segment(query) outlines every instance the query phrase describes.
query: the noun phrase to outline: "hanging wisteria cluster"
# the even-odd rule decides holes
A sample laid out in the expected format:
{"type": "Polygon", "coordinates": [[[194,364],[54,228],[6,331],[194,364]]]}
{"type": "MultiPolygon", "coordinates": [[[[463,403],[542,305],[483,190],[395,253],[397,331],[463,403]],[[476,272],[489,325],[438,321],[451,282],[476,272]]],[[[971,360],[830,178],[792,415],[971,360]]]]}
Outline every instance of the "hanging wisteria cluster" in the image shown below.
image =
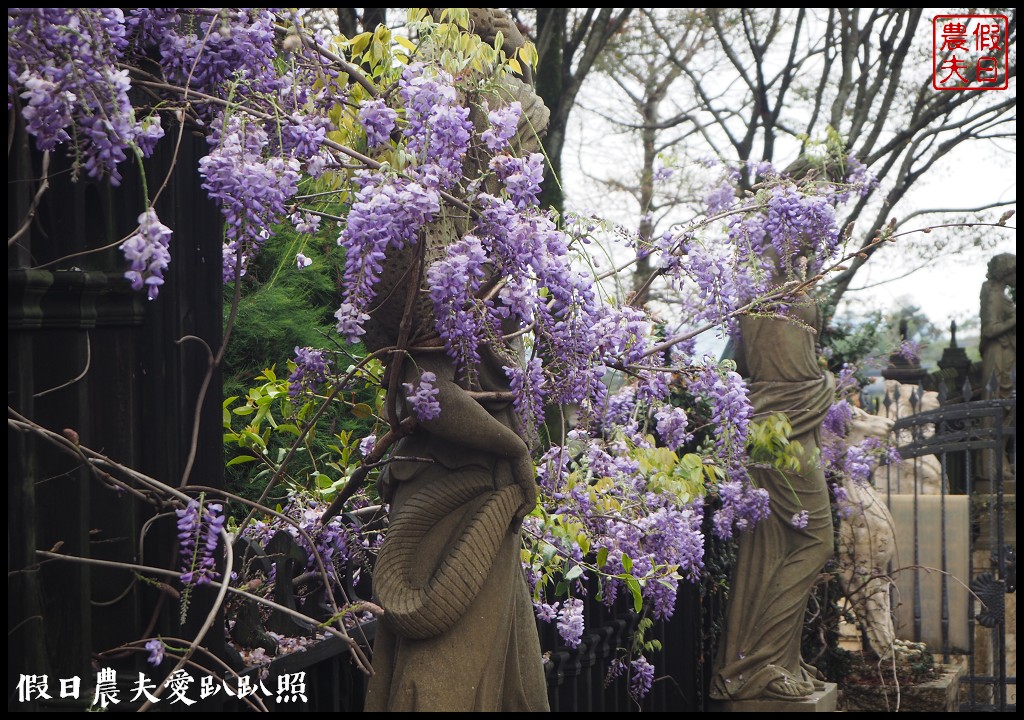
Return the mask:
{"type": "Polygon", "coordinates": [[[179,552],[181,563],[180,580],[185,589],[180,598],[181,615],[183,623],[188,610],[191,589],[195,586],[206,584],[218,578],[216,553],[225,524],[226,517],[223,513],[223,506],[219,503],[204,503],[204,496],[200,495],[199,499],[191,499],[183,509],[176,510],[179,552]]]}
{"type": "MultiPolygon", "coordinates": [[[[248,266],[277,226],[291,222],[299,232],[329,234],[344,251],[346,261],[336,315],[339,337],[354,343],[363,338],[388,258],[419,243],[426,226],[456,209],[467,218],[465,231],[424,271],[439,340],[468,379],[484,348],[514,327],[526,352],[505,366],[523,433],[536,434],[547,406],[573,405],[579,417],[563,443],[547,447],[538,465],[542,504],[524,523],[529,548],[526,566],[540,618],[554,622],[567,645],[579,644],[585,621],[579,596],[588,578],[596,577],[606,604],[626,594],[660,620],[673,615],[678,581],[699,578],[703,565],[705,512],[713,512],[713,532],[726,539],[767,515],[767,494],[752,486],[743,467],[752,412],[741,377],[727,366],[694,356],[682,337],[670,352],[646,312],[603,294],[587,267],[587,222],[572,222],[566,229],[538,204],[545,160],[541,154],[513,155],[508,147],[524,111],[518,102],[474,101],[513,67],[503,53],[478,41],[446,53],[457,27],[414,10],[407,25],[418,43],[368,33],[362,40],[327,39],[305,30],[297,12],[278,9],[211,9],[9,8],[8,99],[43,152],[64,148],[89,178],[119,184],[124,161],[150,155],[168,123],[187,122],[205,134],[210,150],[195,169],[224,218],[223,278],[242,283],[248,266]],[[469,155],[485,158],[485,177],[466,178],[469,155]],[[681,391],[710,418],[704,426],[693,425],[695,406],[681,406],[681,391]],[[566,597],[549,597],[557,576],[565,579],[566,597]],[[473,123],[473,101],[486,121],[473,123]]],[[[723,216],[724,242],[692,228],[666,234],[639,252],[655,257],[659,275],[697,298],[690,321],[727,324],[739,309],[778,290],[780,282],[811,280],[833,260],[841,241],[833,210],[858,182],[869,182],[862,164],[848,160],[853,181],[807,189],[770,168],[754,168],[767,181],[756,197],[741,201],[729,172],[706,193],[707,216],[723,216]],[[772,257],[783,259],[784,277],[778,278],[772,257]]],[[[152,207],[146,207],[134,232],[121,244],[132,286],[156,298],[176,244],[152,207]]],[[[201,583],[213,573],[212,555],[224,517],[193,504],[179,511],[185,584],[201,583]]],[[[339,569],[361,541],[335,521],[321,526],[317,507],[297,503],[295,519],[316,541],[309,551],[339,569]]],[[[298,347],[288,395],[321,398],[333,375],[322,351],[298,347]]],[[[409,411],[422,421],[439,414],[434,378],[427,372],[403,387],[409,411]]],[[[641,655],[631,659],[631,683],[637,697],[649,690],[654,670],[641,655]]],[[[373,435],[358,440],[364,455],[387,458],[373,435]]],[[[249,533],[277,531],[277,525],[255,523],[249,533]]],[[[316,259],[298,254],[297,271],[316,259]]]]}

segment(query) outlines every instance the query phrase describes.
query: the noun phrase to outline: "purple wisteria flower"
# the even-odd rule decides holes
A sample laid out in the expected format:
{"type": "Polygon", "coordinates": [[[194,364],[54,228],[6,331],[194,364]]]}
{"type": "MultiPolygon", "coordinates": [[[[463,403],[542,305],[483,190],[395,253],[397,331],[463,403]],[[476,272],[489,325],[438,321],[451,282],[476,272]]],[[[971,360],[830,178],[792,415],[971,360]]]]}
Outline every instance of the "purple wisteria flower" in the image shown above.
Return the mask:
{"type": "Polygon", "coordinates": [[[770,515],[769,493],[763,488],[755,488],[746,483],[734,479],[720,484],[717,489],[723,506],[716,512],[712,522],[714,535],[723,539],[732,537],[734,529],[743,532],[770,515]]]}
{"type": "Polygon", "coordinates": [[[330,129],[330,121],[326,118],[307,114],[290,116],[277,130],[281,143],[281,148],[289,155],[298,159],[313,157],[317,155],[326,138],[326,134],[330,129]]]}
{"type": "Polygon", "coordinates": [[[60,89],[57,84],[43,77],[26,70],[16,79],[26,90],[20,94],[26,103],[22,112],[28,132],[37,137],[37,146],[43,151],[52,151],[60,144],[71,140],[66,129],[72,122],[72,107],[78,97],[70,91],[60,89]]]}
{"type": "Polygon", "coordinates": [[[140,290],[146,286],[148,299],[153,300],[158,296],[160,287],[164,282],[163,274],[170,262],[169,241],[173,233],[169,228],[161,223],[154,209],[150,208],[138,216],[139,228],[119,246],[131,268],[123,274],[131,282],[132,290],[140,290]]]}
{"type": "Polygon", "coordinates": [[[688,423],[688,418],[684,409],[680,407],[663,406],[655,412],[656,426],[659,435],[665,446],[674,449],[686,444],[693,438],[693,434],[687,433],[688,423]]]}
{"type": "Polygon", "coordinates": [[[463,161],[471,140],[473,125],[469,117],[469,108],[459,105],[451,74],[440,70],[430,70],[422,63],[413,63],[405,69],[399,84],[401,97],[405,103],[407,125],[403,133],[408,140],[406,149],[416,162],[407,171],[425,185],[437,189],[447,189],[461,178],[463,161]]]}
{"type": "Polygon", "coordinates": [[[421,228],[433,219],[440,208],[440,199],[437,191],[406,179],[378,174],[360,173],[355,177],[355,184],[359,188],[347,218],[347,224],[338,237],[338,245],[345,250],[345,266],[343,300],[336,315],[338,319],[338,331],[355,343],[363,333],[363,324],[368,317],[364,309],[374,297],[388,248],[400,249],[415,241],[421,228]]]}
{"type": "Polygon", "coordinates": [[[360,337],[365,333],[364,323],[370,319],[369,315],[351,303],[346,302],[341,304],[334,315],[337,321],[336,325],[336,329],[339,334],[348,339],[352,343],[359,342],[360,337]]]}
{"type": "Polygon", "coordinates": [[[621,362],[628,364],[640,362],[647,350],[651,335],[652,323],[641,309],[625,305],[619,307],[603,306],[600,310],[600,318],[593,327],[593,333],[598,339],[598,349],[606,362],[621,362]]]}
{"type": "Polygon", "coordinates": [[[657,183],[666,182],[672,178],[675,173],[675,169],[667,166],[658,166],[653,173],[653,180],[657,183]]]}
{"type": "Polygon", "coordinates": [[[544,408],[542,401],[546,394],[542,362],[539,358],[532,358],[526,362],[526,368],[505,366],[503,370],[510,381],[510,388],[514,395],[514,407],[518,418],[524,429],[532,435],[536,427],[543,423],[544,408]]]}
{"type": "Polygon", "coordinates": [[[847,448],[843,460],[842,471],[847,477],[861,485],[870,484],[873,472],[879,463],[879,459],[883,452],[881,440],[874,437],[868,437],[860,443],[847,448]]]}
{"type": "Polygon", "coordinates": [[[75,136],[73,178],[82,167],[92,179],[107,179],[114,186],[120,185],[121,177],[118,167],[133,146],[147,155],[162,132],[158,122],[137,122],[128,94],[132,86],[127,69],[119,68],[127,48],[125,18],[120,8],[10,8],[8,18],[8,106],[20,86],[26,130],[35,137],[39,149],[50,151],[75,136]]]}
{"type": "Polygon", "coordinates": [[[361,454],[364,458],[369,456],[373,451],[376,445],[376,437],[373,435],[368,435],[359,442],[358,447],[361,454]]]}
{"type": "Polygon", "coordinates": [[[793,187],[789,185],[775,188],[769,201],[764,221],[764,228],[777,255],[791,276],[796,276],[797,270],[793,265],[793,258],[805,255],[809,249],[812,253],[807,270],[810,275],[816,273],[835,252],[839,241],[839,233],[833,206],[822,196],[802,194],[793,187]]]}
{"type": "Polygon", "coordinates": [[[918,363],[920,360],[921,347],[919,343],[906,338],[903,338],[897,350],[896,355],[911,364],[918,363]]]}
{"type": "Polygon", "coordinates": [[[222,513],[222,505],[218,503],[207,504],[200,513],[202,505],[199,500],[191,499],[185,509],[176,510],[179,545],[179,552],[182,561],[181,582],[186,586],[206,584],[219,576],[215,569],[216,561],[214,554],[217,549],[226,518],[222,513]]]}
{"type": "Polygon", "coordinates": [[[414,415],[421,421],[433,420],[440,416],[441,408],[437,398],[439,390],[436,386],[437,379],[435,373],[428,371],[422,371],[418,385],[411,383],[402,383],[406,393],[408,402],[414,415]]]}
{"type": "Polygon", "coordinates": [[[141,123],[135,135],[135,143],[144,157],[150,157],[154,151],[159,140],[163,138],[165,134],[160,116],[154,114],[144,119],[141,123]]]}
{"type": "Polygon", "coordinates": [[[165,38],[176,31],[181,22],[181,17],[175,8],[133,8],[130,12],[125,21],[126,28],[132,42],[139,46],[156,46],[165,38]]]}
{"type": "Polygon", "coordinates": [[[849,154],[845,161],[845,177],[842,182],[834,185],[827,192],[827,196],[830,202],[838,204],[848,201],[854,193],[864,198],[879,184],[876,176],[855,155],[849,154]]]}
{"type": "Polygon", "coordinates": [[[297,269],[301,270],[312,265],[312,259],[306,256],[301,252],[296,254],[296,261],[297,269]]]}
{"type": "Polygon", "coordinates": [[[704,201],[708,215],[716,215],[731,209],[736,201],[737,191],[735,183],[738,173],[725,175],[715,184],[708,187],[704,197],[704,201]]]}
{"type": "Polygon", "coordinates": [[[427,279],[439,334],[445,343],[449,356],[463,367],[469,369],[475,368],[480,359],[477,349],[480,337],[485,337],[486,321],[476,309],[475,296],[485,275],[484,267],[488,259],[480,239],[475,235],[469,233],[449,247],[446,257],[432,264],[427,271],[427,279]]]}
{"type": "Polygon", "coordinates": [[[835,483],[830,483],[830,486],[837,512],[840,518],[844,520],[851,518],[856,513],[858,509],[851,503],[848,492],[841,484],[835,483]]]}
{"type": "Polygon", "coordinates": [[[157,41],[159,45],[161,65],[168,79],[183,85],[187,82],[193,88],[219,97],[230,91],[236,95],[240,93],[275,93],[285,87],[285,80],[279,76],[275,65],[278,55],[275,45],[274,16],[270,9],[256,8],[242,10],[224,9],[215,17],[197,22],[165,25],[157,41]]]}
{"type": "Polygon", "coordinates": [[[746,162],[746,167],[752,178],[756,180],[763,180],[776,178],[780,178],[781,174],[770,161],[760,160],[762,161],[750,160],[746,162]]]}
{"type": "Polygon", "coordinates": [[[510,104],[488,112],[489,127],[480,135],[481,139],[492,153],[504,150],[508,145],[511,138],[515,135],[522,112],[521,103],[517,101],[510,104]]]}
{"type": "Polygon", "coordinates": [[[225,283],[245,275],[247,264],[270,235],[272,226],[282,221],[288,214],[286,202],[296,192],[301,166],[297,158],[263,157],[263,149],[270,143],[268,134],[256,124],[244,122],[238,113],[225,120],[222,115],[213,124],[214,131],[207,140],[214,149],[199,161],[199,171],[204,180],[202,187],[207,190],[210,198],[220,204],[225,221],[225,242],[223,276],[225,283]]]}
{"type": "Polygon", "coordinates": [[[791,519],[791,524],[794,529],[802,529],[806,528],[809,522],[809,514],[807,510],[803,510],[793,515],[791,519]]]}
{"type": "Polygon", "coordinates": [[[394,130],[398,115],[396,111],[388,107],[384,99],[379,97],[364,101],[359,111],[359,120],[366,133],[368,146],[372,149],[389,143],[391,134],[394,130]]]}
{"type": "Polygon", "coordinates": [[[642,655],[635,660],[631,662],[630,691],[630,695],[637,701],[642,700],[649,692],[652,686],[654,677],[654,666],[649,663],[645,657],[642,655]]]}
{"type": "MultiPolygon", "coordinates": [[[[321,521],[327,505],[309,501],[308,497],[296,494],[280,513],[294,521],[305,533],[304,537],[291,522],[276,518],[269,522],[256,521],[247,526],[244,536],[265,546],[278,532],[286,531],[307,554],[306,571],[316,571],[319,567],[316,560],[317,554],[331,573],[353,573],[352,582],[358,582],[359,567],[372,542],[369,536],[364,536],[356,525],[350,524],[340,515],[335,515],[326,524],[321,521]],[[305,537],[312,539],[312,547],[305,537]]],[[[273,583],[277,565],[273,564],[269,581],[273,583]]]]}
{"type": "Polygon", "coordinates": [[[490,167],[494,170],[498,179],[502,181],[509,196],[516,208],[522,210],[537,204],[543,178],[544,168],[544,156],[535,152],[524,158],[507,155],[500,155],[493,158],[490,163],[490,167]]]}
{"type": "Polygon", "coordinates": [[[149,652],[147,662],[155,666],[159,666],[163,661],[165,654],[165,645],[160,639],[152,639],[145,643],[145,647],[149,652]]]}
{"type": "Polygon", "coordinates": [[[609,685],[616,679],[623,677],[626,671],[626,664],[623,659],[616,657],[609,664],[608,670],[605,677],[605,684],[609,685]]]}
{"type": "Polygon", "coordinates": [[[720,430],[716,435],[716,449],[726,468],[739,475],[745,474],[743,470],[749,423],[753,415],[753,409],[748,398],[748,389],[739,374],[733,371],[721,371],[712,359],[708,359],[702,367],[691,389],[695,392],[706,397],[711,406],[713,423],[720,430]]]}
{"type": "Polygon", "coordinates": [[[289,377],[289,396],[295,398],[305,390],[314,392],[318,386],[327,380],[328,364],[323,351],[309,347],[298,347],[294,347],[295,355],[295,369],[289,377]]]}
{"type": "Polygon", "coordinates": [[[732,261],[727,247],[721,244],[712,244],[690,241],[683,244],[682,248],[686,253],[685,261],[680,263],[679,269],[689,277],[696,285],[698,301],[693,308],[696,312],[695,320],[716,321],[729,312],[741,306],[747,298],[756,292],[755,286],[748,276],[741,274],[743,268],[732,261]]]}
{"type": "Polygon", "coordinates": [[[577,598],[569,598],[564,601],[562,608],[558,611],[557,628],[560,636],[567,646],[574,648],[579,647],[584,630],[583,601],[577,598]]]}
{"type": "Polygon", "coordinates": [[[853,414],[853,408],[848,401],[842,400],[833,404],[826,413],[822,423],[822,429],[838,438],[845,437],[848,431],[849,425],[852,420],[853,414]]]}
{"type": "Polygon", "coordinates": [[[554,621],[557,615],[560,603],[556,602],[553,605],[541,602],[534,602],[535,614],[538,620],[548,623],[554,621]]]}
{"type": "Polygon", "coordinates": [[[613,393],[608,394],[605,399],[605,403],[600,423],[602,427],[609,430],[616,426],[624,426],[635,422],[633,415],[636,410],[636,390],[632,385],[628,385],[613,393]]]}
{"type": "MultiPolygon", "coordinates": [[[[642,550],[662,564],[676,567],[679,573],[691,580],[696,580],[704,566],[704,538],[701,530],[704,514],[704,504],[699,498],[682,506],[649,495],[648,499],[651,511],[636,523],[643,532],[642,541],[642,550]]],[[[675,582],[653,582],[644,588],[645,596],[658,594],[661,599],[661,606],[655,601],[655,616],[665,620],[674,612],[675,592],[675,582]]]]}

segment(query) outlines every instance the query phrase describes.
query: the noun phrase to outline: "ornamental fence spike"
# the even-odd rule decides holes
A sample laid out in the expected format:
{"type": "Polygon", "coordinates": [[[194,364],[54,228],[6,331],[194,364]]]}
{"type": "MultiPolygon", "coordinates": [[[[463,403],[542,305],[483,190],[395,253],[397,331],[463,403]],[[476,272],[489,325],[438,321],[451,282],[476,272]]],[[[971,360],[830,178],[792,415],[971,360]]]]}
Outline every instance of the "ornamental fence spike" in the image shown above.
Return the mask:
{"type": "Polygon", "coordinates": [[[909,398],[911,414],[916,414],[920,412],[924,392],[923,387],[921,384],[914,387],[909,398]]]}

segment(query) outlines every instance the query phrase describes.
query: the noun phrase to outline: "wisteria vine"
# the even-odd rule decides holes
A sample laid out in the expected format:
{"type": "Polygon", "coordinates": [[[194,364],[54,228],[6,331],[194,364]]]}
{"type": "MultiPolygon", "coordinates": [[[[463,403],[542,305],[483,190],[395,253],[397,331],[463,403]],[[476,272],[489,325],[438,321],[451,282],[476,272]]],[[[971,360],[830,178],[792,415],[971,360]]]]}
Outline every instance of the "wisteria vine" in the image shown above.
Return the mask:
{"type": "MultiPolygon", "coordinates": [[[[228,283],[245,282],[249,265],[278,226],[291,224],[301,233],[330,236],[344,252],[345,266],[335,318],[342,343],[362,340],[388,259],[417,245],[428,225],[458,212],[465,229],[424,271],[438,342],[470,379],[483,349],[513,334],[524,350],[505,367],[523,434],[537,436],[547,407],[573,405],[579,417],[559,444],[548,444],[537,464],[542,503],[525,521],[526,569],[540,619],[555,623],[564,643],[576,647],[585,629],[580,595],[592,577],[608,605],[625,596],[659,620],[673,616],[679,581],[698,579],[704,566],[704,514],[720,538],[748,528],[768,513],[766,493],[752,486],[744,468],[752,412],[740,375],[680,343],[669,353],[650,314],[610,295],[591,274],[586,223],[561,223],[538,204],[545,160],[538,152],[518,157],[509,145],[525,112],[519,102],[502,102],[488,91],[514,67],[500,51],[475,39],[463,66],[444,66],[446,44],[464,35],[456,23],[413,10],[407,26],[417,45],[377,33],[350,39],[329,39],[296,24],[298,15],[273,9],[13,8],[8,10],[8,101],[41,151],[66,150],[88,178],[120,184],[122,163],[151,155],[169,124],[186,122],[205,135],[210,149],[195,170],[224,219],[223,278],[228,283]],[[483,177],[466,177],[470,156],[486,159],[483,177]],[[150,99],[131,102],[135,88],[150,99]]],[[[706,213],[724,220],[720,235],[688,228],[664,235],[637,252],[655,258],[658,276],[695,298],[688,320],[724,324],[762,297],[783,298],[767,258],[782,258],[787,282],[814,282],[841,250],[834,208],[870,176],[853,157],[840,183],[802,184],[767,167],[755,170],[769,181],[751,204],[741,207],[734,176],[727,172],[705,193],[706,213]]],[[[177,243],[148,200],[135,229],[121,244],[129,284],[156,300],[177,243]]],[[[177,511],[185,587],[216,579],[216,547],[225,521],[218,505],[195,499],[177,511]]],[[[311,539],[309,569],[316,558],[339,570],[370,546],[356,532],[298,495],[286,513],[311,539]]],[[[290,377],[273,399],[291,403],[336,398],[332,388],[355,377],[317,348],[297,348],[290,377]]],[[[367,471],[385,461],[398,426],[378,407],[378,432],[351,440],[367,471]]],[[[409,417],[428,421],[440,412],[434,376],[426,372],[401,388],[409,417]]],[[[650,689],[655,670],[641,653],[618,662],[638,699],[650,689]]],[[[260,519],[243,530],[258,539],[285,526],[260,519]]],[[[296,272],[316,261],[301,252],[295,255],[296,272]]],[[[778,301],[761,311],[785,312],[778,301]]]]}

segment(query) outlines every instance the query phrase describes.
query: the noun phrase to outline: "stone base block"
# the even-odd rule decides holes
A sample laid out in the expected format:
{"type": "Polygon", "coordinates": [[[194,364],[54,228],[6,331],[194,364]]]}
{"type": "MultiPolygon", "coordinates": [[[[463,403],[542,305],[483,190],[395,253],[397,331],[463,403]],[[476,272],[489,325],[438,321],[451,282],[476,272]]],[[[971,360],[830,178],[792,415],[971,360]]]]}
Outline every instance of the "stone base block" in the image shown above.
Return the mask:
{"type": "Polygon", "coordinates": [[[843,687],[840,700],[840,710],[847,712],[896,712],[898,707],[898,712],[959,712],[959,691],[960,679],[964,672],[961,667],[950,665],[939,665],[940,676],[935,679],[925,682],[898,688],[894,685],[868,684],[847,684],[843,687]]]}
{"type": "Polygon", "coordinates": [[[732,712],[753,713],[776,712],[835,712],[837,708],[838,691],[836,685],[832,683],[826,683],[825,689],[815,693],[808,699],[797,701],[771,700],[773,699],[711,701],[708,708],[712,712],[732,712]]]}

